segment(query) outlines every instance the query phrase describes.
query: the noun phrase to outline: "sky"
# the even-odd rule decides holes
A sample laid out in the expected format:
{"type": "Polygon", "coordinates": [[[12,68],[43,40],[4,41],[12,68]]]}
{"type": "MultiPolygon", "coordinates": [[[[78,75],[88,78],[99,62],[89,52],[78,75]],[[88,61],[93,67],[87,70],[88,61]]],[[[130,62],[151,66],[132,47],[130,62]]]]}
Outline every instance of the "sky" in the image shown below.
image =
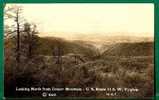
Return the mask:
{"type": "Polygon", "coordinates": [[[24,18],[30,22],[36,23],[40,32],[39,36],[53,36],[70,37],[79,34],[84,34],[91,35],[95,34],[102,35],[108,35],[115,36],[117,35],[122,36],[120,35],[128,36],[144,36],[146,37],[153,36],[154,32],[154,5],[152,4],[99,4],[87,4],[89,3],[83,4],[58,4],[54,3],[56,4],[17,4],[23,7],[23,14],[24,18]]]}

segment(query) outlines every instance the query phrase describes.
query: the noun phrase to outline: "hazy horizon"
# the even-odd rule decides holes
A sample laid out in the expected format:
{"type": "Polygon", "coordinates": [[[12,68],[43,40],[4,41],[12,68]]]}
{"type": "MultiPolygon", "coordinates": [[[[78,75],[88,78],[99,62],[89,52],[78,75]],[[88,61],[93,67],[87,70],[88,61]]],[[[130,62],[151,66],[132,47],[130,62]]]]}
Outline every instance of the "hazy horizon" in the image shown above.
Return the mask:
{"type": "MultiPolygon", "coordinates": [[[[76,32],[73,34],[72,35],[70,31],[70,35],[69,32],[52,32],[54,33],[42,33],[38,34],[38,36],[43,37],[57,37],[67,39],[71,38],[69,39],[74,39],[75,38],[76,39],[84,37],[97,37],[95,38],[100,37],[129,37],[136,38],[134,37],[139,38],[154,38],[154,34],[153,34],[150,36],[141,36],[143,35],[139,36],[130,35],[128,34],[132,34],[134,33],[130,33],[126,34],[126,32],[116,32],[117,33],[124,33],[119,35],[120,34],[115,35],[116,34],[114,33],[113,32],[114,35],[111,35],[113,33],[102,34],[98,33],[93,33],[89,34],[76,32]],[[55,34],[53,35],[48,35],[49,34],[55,34]],[[45,35],[43,34],[47,34],[45,35]]],[[[141,34],[143,33],[139,33],[137,34],[141,34]]]]}

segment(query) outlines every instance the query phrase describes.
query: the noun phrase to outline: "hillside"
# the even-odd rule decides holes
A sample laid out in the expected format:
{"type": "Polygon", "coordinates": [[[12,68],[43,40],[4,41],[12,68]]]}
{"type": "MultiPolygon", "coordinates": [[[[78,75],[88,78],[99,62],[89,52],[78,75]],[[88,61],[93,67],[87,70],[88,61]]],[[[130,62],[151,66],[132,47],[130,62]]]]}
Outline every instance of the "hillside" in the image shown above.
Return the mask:
{"type": "Polygon", "coordinates": [[[58,44],[61,48],[63,53],[62,55],[65,55],[70,53],[77,54],[81,54],[89,58],[90,58],[98,54],[98,53],[95,47],[90,44],[88,44],[82,41],[71,41],[65,40],[61,38],[51,37],[46,37],[40,38],[39,36],[39,45],[38,49],[39,48],[37,52],[42,55],[52,55],[54,47],[56,47],[58,44]]]}
{"type": "Polygon", "coordinates": [[[153,56],[154,46],[152,42],[142,42],[138,43],[120,43],[114,44],[110,46],[109,47],[102,55],[103,56],[153,56]]]}
{"type": "MultiPolygon", "coordinates": [[[[99,43],[95,42],[79,40],[66,40],[61,38],[53,37],[38,37],[38,44],[36,48],[36,54],[30,59],[24,59],[28,57],[21,54],[21,61],[19,67],[15,66],[15,62],[16,60],[14,56],[17,53],[13,51],[12,46],[14,47],[14,42],[10,41],[12,40],[5,41],[5,90],[14,91],[4,94],[11,97],[14,96],[19,97],[24,97],[29,95],[31,97],[41,97],[41,92],[38,92],[31,94],[28,92],[24,94],[15,91],[15,83],[17,87],[29,87],[31,86],[40,87],[44,86],[49,87],[83,87],[81,88],[89,87],[93,87],[116,88],[120,87],[125,88],[137,88],[141,92],[119,92],[112,98],[116,98],[118,97],[122,98],[129,97],[135,97],[140,98],[149,96],[153,96],[153,81],[154,83],[153,77],[154,73],[153,68],[154,64],[153,53],[153,42],[132,42],[106,43],[101,43],[99,48],[99,43]],[[61,55],[59,56],[55,55],[56,48],[60,48],[60,51],[61,55]],[[15,71],[17,72],[14,78],[13,74],[15,71]],[[15,77],[16,82],[13,80],[15,77]],[[12,94],[14,92],[17,94],[12,94]]],[[[56,92],[59,98],[60,96],[71,97],[81,97],[79,96],[90,97],[103,98],[108,97],[109,99],[110,96],[105,95],[105,92],[95,92],[91,91],[85,92],[86,91],[80,92],[67,92],[64,91],[60,92],[56,92]]]]}

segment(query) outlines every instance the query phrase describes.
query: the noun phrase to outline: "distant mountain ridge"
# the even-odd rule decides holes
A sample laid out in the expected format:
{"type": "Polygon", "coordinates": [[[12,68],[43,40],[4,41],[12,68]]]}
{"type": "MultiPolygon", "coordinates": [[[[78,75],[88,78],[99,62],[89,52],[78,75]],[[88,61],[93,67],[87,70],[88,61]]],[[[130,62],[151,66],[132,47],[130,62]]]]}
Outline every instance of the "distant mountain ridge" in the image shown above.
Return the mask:
{"type": "Polygon", "coordinates": [[[69,41],[61,38],[51,37],[40,37],[39,40],[41,45],[40,46],[41,50],[40,48],[39,52],[45,55],[49,55],[53,52],[52,47],[56,45],[57,41],[61,43],[61,45],[63,48],[64,54],[73,53],[78,54],[82,54],[89,57],[93,57],[98,55],[101,54],[103,56],[152,56],[153,54],[153,47],[154,49],[153,41],[146,40],[141,42],[123,42],[113,43],[115,42],[110,43],[104,42],[100,44],[100,43],[93,41],[74,40],[69,41]],[[101,45],[98,47],[96,46],[101,45]]]}
{"type": "MultiPolygon", "coordinates": [[[[87,41],[102,43],[110,43],[114,42],[112,43],[127,42],[141,42],[145,41],[149,42],[147,41],[151,42],[155,40],[154,39],[153,34],[150,38],[150,35],[148,38],[148,36],[146,37],[142,36],[142,34],[138,36],[135,36],[131,35],[133,36],[126,35],[128,36],[124,35],[114,35],[114,36],[110,34],[114,34],[112,33],[107,34],[109,35],[105,34],[100,34],[96,33],[88,34],[90,33],[86,34],[82,33],[78,33],[75,35],[71,35],[71,33],[65,33],[65,34],[61,32],[59,32],[55,33],[57,32],[53,33],[56,34],[53,36],[62,38],[68,40],[70,40],[75,41],[73,40],[87,41]]],[[[125,33],[124,33],[122,34],[127,34],[125,33]]],[[[41,37],[46,37],[44,36],[43,36],[41,37]]]]}

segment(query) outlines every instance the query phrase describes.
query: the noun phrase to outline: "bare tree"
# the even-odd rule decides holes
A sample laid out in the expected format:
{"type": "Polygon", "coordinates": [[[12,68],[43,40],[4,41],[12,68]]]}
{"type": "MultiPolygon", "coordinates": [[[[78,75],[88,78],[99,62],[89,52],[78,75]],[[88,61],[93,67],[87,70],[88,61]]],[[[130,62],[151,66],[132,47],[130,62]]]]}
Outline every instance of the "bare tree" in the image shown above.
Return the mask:
{"type": "MultiPolygon", "coordinates": [[[[9,53],[14,55],[9,55],[8,61],[9,59],[15,61],[17,62],[15,62],[16,66],[12,67],[12,71],[11,73],[13,74],[12,79],[11,78],[12,84],[10,90],[13,91],[15,90],[15,87],[17,84],[16,76],[17,72],[17,68],[19,68],[20,58],[20,39],[21,27],[22,29],[21,24],[22,24],[20,20],[21,18],[21,9],[22,11],[21,7],[17,6],[10,6],[4,5],[5,9],[4,7],[4,31],[5,47],[6,45],[11,43],[13,45],[14,43],[14,46],[10,47],[11,50],[9,50],[13,53],[9,53]],[[16,56],[15,59],[13,60],[14,56],[16,56]],[[16,50],[16,52],[13,51],[16,50]],[[6,42],[7,41],[9,42],[6,42]]],[[[5,56],[7,53],[5,49],[5,51],[5,56]]],[[[15,91],[13,95],[16,95],[15,91]]],[[[6,65],[9,66],[11,65],[6,65]]],[[[7,60],[6,58],[5,60],[7,60]]],[[[5,62],[6,64],[6,61],[5,62]]]]}
{"type": "Polygon", "coordinates": [[[17,51],[16,49],[17,53],[17,58],[16,56],[17,64],[21,63],[20,62],[20,25],[19,18],[20,14],[19,16],[20,12],[20,8],[17,8],[15,14],[16,12],[15,20],[17,28],[16,31],[17,29],[17,51]]]}
{"type": "Polygon", "coordinates": [[[16,58],[17,66],[19,66],[20,60],[20,35],[22,32],[23,25],[22,27],[22,25],[24,21],[24,17],[23,19],[21,14],[22,12],[22,7],[15,5],[9,6],[5,5],[4,15],[5,25],[5,35],[3,36],[7,36],[4,38],[8,38],[12,37],[16,38],[16,44],[15,42],[16,46],[15,48],[16,50],[16,58]]]}
{"type": "Polygon", "coordinates": [[[16,32],[15,27],[15,23],[14,25],[10,25],[11,22],[14,22],[15,16],[15,12],[14,14],[15,7],[13,6],[6,6],[6,4],[4,4],[4,37],[5,39],[8,38],[16,32]]]}

